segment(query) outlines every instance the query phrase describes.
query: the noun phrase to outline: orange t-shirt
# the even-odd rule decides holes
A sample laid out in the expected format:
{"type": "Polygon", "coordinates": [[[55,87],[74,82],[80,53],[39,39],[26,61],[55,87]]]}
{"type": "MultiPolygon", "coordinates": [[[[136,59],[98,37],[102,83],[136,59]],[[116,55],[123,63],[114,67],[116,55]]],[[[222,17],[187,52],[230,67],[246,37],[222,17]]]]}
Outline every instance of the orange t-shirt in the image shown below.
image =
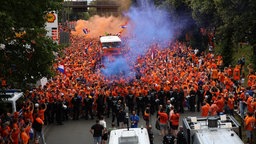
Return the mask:
{"type": "Polygon", "coordinates": [[[205,105],[201,107],[201,116],[203,117],[207,117],[209,112],[209,106],[205,105]]]}
{"type": "Polygon", "coordinates": [[[11,134],[11,137],[13,141],[12,140],[12,144],[18,144],[19,142],[19,136],[20,130],[18,129],[14,130],[13,131],[11,134]]]}
{"type": "Polygon", "coordinates": [[[233,79],[236,80],[240,80],[240,69],[236,68],[235,68],[233,72],[233,79]]]}
{"type": "Polygon", "coordinates": [[[167,124],[168,120],[168,115],[164,112],[158,112],[159,118],[159,122],[162,124],[167,124]]]}
{"type": "Polygon", "coordinates": [[[251,131],[254,129],[255,123],[256,122],[254,117],[250,116],[252,117],[247,116],[244,120],[245,124],[245,129],[251,131]]]}
{"type": "Polygon", "coordinates": [[[210,112],[212,117],[213,116],[217,115],[217,110],[219,109],[217,105],[216,104],[212,104],[210,107],[210,112]]]}
{"type": "Polygon", "coordinates": [[[170,118],[171,121],[173,126],[178,126],[179,125],[179,121],[180,115],[177,113],[173,113],[170,118]]]}
{"type": "Polygon", "coordinates": [[[25,131],[21,133],[21,139],[23,143],[24,144],[28,144],[30,138],[26,132],[25,131]]]}
{"type": "Polygon", "coordinates": [[[252,103],[253,98],[251,96],[247,99],[246,104],[247,102],[247,108],[248,112],[249,112],[253,113],[254,111],[254,109],[252,103]]]}
{"type": "Polygon", "coordinates": [[[43,120],[39,117],[38,117],[35,119],[38,123],[43,124],[44,124],[43,120]]]}
{"type": "Polygon", "coordinates": [[[220,99],[218,99],[216,103],[216,104],[218,107],[217,113],[218,112],[222,112],[224,107],[224,99],[222,98],[220,99]]]}
{"type": "Polygon", "coordinates": [[[44,113],[45,111],[45,109],[42,109],[38,111],[38,114],[40,118],[44,121],[45,117],[44,113]]]}
{"type": "Polygon", "coordinates": [[[229,109],[233,110],[234,108],[234,98],[229,98],[227,103],[229,108],[229,109]]]}
{"type": "Polygon", "coordinates": [[[218,79],[218,73],[217,69],[213,69],[212,72],[212,76],[211,74],[212,79],[218,79]]]}

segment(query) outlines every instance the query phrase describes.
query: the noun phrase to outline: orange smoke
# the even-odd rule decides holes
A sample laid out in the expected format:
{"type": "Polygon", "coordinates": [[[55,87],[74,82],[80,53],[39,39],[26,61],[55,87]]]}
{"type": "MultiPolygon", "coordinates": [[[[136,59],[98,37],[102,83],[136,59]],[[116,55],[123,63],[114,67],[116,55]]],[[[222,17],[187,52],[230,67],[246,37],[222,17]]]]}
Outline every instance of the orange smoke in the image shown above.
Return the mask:
{"type": "Polygon", "coordinates": [[[78,36],[90,37],[91,38],[96,38],[100,36],[107,34],[105,33],[117,34],[124,29],[121,28],[121,25],[125,24],[127,21],[127,19],[126,18],[116,17],[110,16],[112,17],[107,17],[93,16],[95,17],[91,17],[88,21],[82,20],[78,20],[75,29],[75,31],[72,31],[71,34],[78,36]],[[86,35],[83,31],[85,28],[89,30],[89,33],[87,34],[86,35]]]}

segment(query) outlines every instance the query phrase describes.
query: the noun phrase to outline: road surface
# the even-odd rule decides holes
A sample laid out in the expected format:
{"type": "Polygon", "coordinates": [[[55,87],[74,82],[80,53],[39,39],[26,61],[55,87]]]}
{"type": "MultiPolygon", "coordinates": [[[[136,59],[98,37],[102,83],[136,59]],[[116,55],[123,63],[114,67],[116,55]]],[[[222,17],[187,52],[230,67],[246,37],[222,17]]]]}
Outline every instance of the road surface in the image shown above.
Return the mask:
{"type": "MultiPolygon", "coordinates": [[[[92,135],[89,131],[92,125],[95,124],[95,120],[87,120],[80,118],[82,119],[76,120],[72,120],[64,121],[64,125],[57,125],[53,124],[49,125],[45,128],[45,133],[46,143],[49,144],[91,144],[93,143],[93,139],[92,135]]],[[[154,137],[155,137],[154,143],[157,144],[161,144],[162,138],[163,137],[159,135],[159,131],[153,127],[156,119],[156,115],[152,115],[150,123],[152,124],[153,128],[154,137]]],[[[201,114],[197,112],[191,113],[193,112],[186,112],[183,114],[181,114],[180,122],[183,117],[191,116],[198,116],[201,114]]],[[[108,127],[112,126],[111,125],[111,118],[106,118],[107,126],[108,127]]],[[[139,125],[139,127],[145,126],[145,121],[141,118],[139,125]]]]}

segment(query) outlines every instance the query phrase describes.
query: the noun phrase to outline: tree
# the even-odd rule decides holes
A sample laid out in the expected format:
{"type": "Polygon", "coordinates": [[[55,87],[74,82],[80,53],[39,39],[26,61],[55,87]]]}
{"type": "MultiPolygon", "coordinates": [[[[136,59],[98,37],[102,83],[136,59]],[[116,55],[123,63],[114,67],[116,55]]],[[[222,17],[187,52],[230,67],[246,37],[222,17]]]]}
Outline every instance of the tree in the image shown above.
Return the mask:
{"type": "Polygon", "coordinates": [[[54,10],[58,10],[61,0],[51,1],[53,0],[38,0],[40,1],[22,0],[17,1],[15,0],[4,0],[0,2],[0,16],[1,20],[0,27],[0,62],[1,64],[0,79],[6,79],[8,84],[13,84],[13,82],[17,82],[19,86],[24,82],[34,82],[43,76],[49,76],[53,73],[49,70],[54,60],[53,51],[57,51],[57,46],[50,38],[46,37],[46,31],[44,28],[46,20],[45,16],[48,11],[54,10]]]}
{"type": "Polygon", "coordinates": [[[192,15],[194,20],[196,20],[198,26],[203,27],[208,29],[215,28],[216,32],[216,41],[220,44],[222,55],[224,59],[225,66],[229,65],[232,60],[232,53],[236,45],[240,42],[244,42],[248,43],[253,46],[256,53],[255,31],[256,23],[255,19],[256,9],[256,1],[250,0],[224,0],[226,1],[220,0],[186,0],[186,2],[192,10],[192,15]]]}

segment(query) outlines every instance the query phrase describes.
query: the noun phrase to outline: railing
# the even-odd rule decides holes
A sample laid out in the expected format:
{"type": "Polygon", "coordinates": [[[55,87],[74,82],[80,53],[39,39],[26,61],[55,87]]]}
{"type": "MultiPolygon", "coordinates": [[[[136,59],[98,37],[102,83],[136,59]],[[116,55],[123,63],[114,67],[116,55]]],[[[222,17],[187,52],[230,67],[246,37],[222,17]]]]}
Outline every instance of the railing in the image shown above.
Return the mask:
{"type": "Polygon", "coordinates": [[[72,7],[76,8],[81,7],[99,7],[97,8],[104,7],[117,7],[121,6],[114,1],[91,1],[89,4],[88,1],[65,1],[63,4],[64,7],[72,7]]]}

